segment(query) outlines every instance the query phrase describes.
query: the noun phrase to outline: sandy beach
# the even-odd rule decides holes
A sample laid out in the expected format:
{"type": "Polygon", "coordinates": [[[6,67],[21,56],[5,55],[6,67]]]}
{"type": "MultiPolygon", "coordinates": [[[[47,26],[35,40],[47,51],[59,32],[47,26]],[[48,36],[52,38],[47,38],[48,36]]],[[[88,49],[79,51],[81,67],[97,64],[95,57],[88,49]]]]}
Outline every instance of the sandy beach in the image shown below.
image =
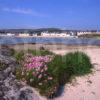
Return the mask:
{"type": "Polygon", "coordinates": [[[69,46],[68,50],[67,48],[63,50],[62,49],[60,50],[50,50],[53,52],[57,54],[63,55],[69,52],[80,51],[84,52],[88,55],[90,56],[92,63],[94,66],[93,72],[92,74],[80,77],[76,77],[75,80],[74,78],[72,84],[69,84],[71,83],[65,85],[64,90],[64,91],[60,97],[53,99],[56,100],[100,100],[100,88],[99,90],[100,86],[100,47],[98,46],[69,46]]]}
{"type": "MultiPolygon", "coordinates": [[[[93,72],[94,73],[85,76],[79,77],[75,77],[77,78],[73,79],[71,85],[70,83],[65,85],[64,90],[61,96],[58,97],[52,100],[100,100],[100,47],[95,46],[95,47],[88,46],[87,48],[84,48],[84,46],[79,46],[81,47],[75,47],[77,48],[73,47],[73,49],[71,46],[71,49],[69,48],[65,50],[50,50],[53,52],[57,54],[63,55],[69,52],[80,51],[84,52],[91,57],[92,64],[94,65],[93,72]]],[[[40,97],[41,99],[42,100],[47,100],[44,98],[40,97]]]]}
{"type": "MultiPolygon", "coordinates": [[[[80,77],[76,77],[75,81],[74,79],[72,84],[66,84],[65,89],[64,87],[64,91],[60,97],[55,99],[56,100],[100,100],[100,88],[99,90],[100,86],[100,48],[98,47],[99,48],[94,48],[78,49],[80,51],[84,52],[90,56],[91,58],[92,63],[94,66],[93,73],[87,76],[80,77]]],[[[70,49],[72,50],[58,50],[52,51],[57,54],[61,54],[63,55],[69,52],[78,51],[74,49],[70,49]]]]}
{"type": "MultiPolygon", "coordinates": [[[[85,76],[79,77],[74,78],[72,84],[66,84],[64,88],[64,91],[60,97],[53,99],[54,100],[100,100],[100,88],[99,90],[100,86],[100,46],[86,46],[88,45],[82,46],[74,46],[62,45],[58,44],[60,45],[43,44],[36,44],[38,45],[34,44],[22,44],[20,45],[10,45],[10,47],[15,49],[17,50],[21,50],[25,49],[23,50],[32,49],[40,49],[38,48],[43,47],[55,53],[56,54],[64,55],[65,54],[69,52],[80,51],[84,52],[89,56],[90,56],[92,64],[94,65],[93,72],[94,73],[85,76]]],[[[46,98],[40,96],[41,100],[46,100],[46,98]]]]}

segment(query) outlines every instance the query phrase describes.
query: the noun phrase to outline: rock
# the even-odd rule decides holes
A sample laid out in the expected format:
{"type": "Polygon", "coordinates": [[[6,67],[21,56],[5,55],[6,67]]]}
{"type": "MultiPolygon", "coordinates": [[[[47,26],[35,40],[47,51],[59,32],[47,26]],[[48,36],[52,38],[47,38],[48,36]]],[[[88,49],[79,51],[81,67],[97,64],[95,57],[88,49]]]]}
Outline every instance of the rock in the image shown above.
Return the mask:
{"type": "Polygon", "coordinates": [[[0,49],[0,54],[6,56],[11,56],[13,54],[14,50],[5,45],[2,45],[0,49]]]}
{"type": "Polygon", "coordinates": [[[22,82],[18,81],[14,75],[13,73],[14,73],[16,68],[19,67],[19,66],[14,58],[13,58],[8,54],[10,51],[9,52],[6,50],[0,49],[0,68],[1,68],[3,69],[1,70],[0,71],[0,100],[40,100],[38,95],[34,92],[33,88],[26,85],[23,85],[22,82]],[[4,66],[2,67],[2,63],[4,66]]]}
{"type": "Polygon", "coordinates": [[[13,77],[10,75],[10,77],[9,77],[2,82],[1,81],[0,90],[0,100],[40,100],[38,95],[33,91],[33,88],[26,85],[23,86],[21,82],[17,80],[13,77]]]}
{"type": "Polygon", "coordinates": [[[41,100],[39,98],[33,91],[30,87],[25,87],[21,89],[20,94],[18,100],[41,100]]]}
{"type": "Polygon", "coordinates": [[[6,56],[0,54],[0,63],[3,63],[7,65],[7,64],[11,64],[16,62],[16,60],[14,58],[6,56]]]}

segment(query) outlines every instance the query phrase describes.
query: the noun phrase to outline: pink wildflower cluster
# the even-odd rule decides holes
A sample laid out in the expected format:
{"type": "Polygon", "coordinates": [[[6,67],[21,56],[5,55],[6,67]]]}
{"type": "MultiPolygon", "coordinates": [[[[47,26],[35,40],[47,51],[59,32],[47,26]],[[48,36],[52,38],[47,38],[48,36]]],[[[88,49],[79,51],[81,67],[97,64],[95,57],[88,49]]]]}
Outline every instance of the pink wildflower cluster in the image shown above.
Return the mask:
{"type": "Polygon", "coordinates": [[[40,86],[53,80],[53,77],[49,74],[47,64],[49,62],[53,59],[53,56],[37,56],[27,55],[25,58],[23,67],[22,71],[23,70],[21,75],[25,77],[23,78],[26,78],[26,81],[30,83],[32,83],[33,86],[39,85],[40,86]]]}
{"type": "Polygon", "coordinates": [[[52,60],[52,57],[48,56],[34,56],[32,57],[27,57],[25,60],[25,64],[24,65],[28,70],[35,69],[37,70],[44,66],[46,66],[44,65],[52,60]]]}

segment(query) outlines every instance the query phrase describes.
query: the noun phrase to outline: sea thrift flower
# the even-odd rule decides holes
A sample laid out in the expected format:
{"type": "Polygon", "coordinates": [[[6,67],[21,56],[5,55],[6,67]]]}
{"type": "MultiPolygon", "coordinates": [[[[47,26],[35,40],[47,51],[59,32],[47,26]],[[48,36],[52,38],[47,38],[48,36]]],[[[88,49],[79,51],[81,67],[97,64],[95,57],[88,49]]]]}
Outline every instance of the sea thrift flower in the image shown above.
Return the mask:
{"type": "Polygon", "coordinates": [[[46,72],[48,68],[47,67],[46,65],[44,69],[46,72]]]}
{"type": "Polygon", "coordinates": [[[28,71],[26,75],[28,76],[29,75],[28,71]]]}
{"type": "Polygon", "coordinates": [[[41,73],[38,77],[39,79],[42,78],[42,74],[41,73]]]}
{"type": "Polygon", "coordinates": [[[48,77],[48,80],[52,80],[53,78],[52,77],[48,77]]]}
{"type": "MultiPolygon", "coordinates": [[[[36,69],[36,71],[38,71],[40,67],[45,66],[46,63],[51,61],[51,58],[48,56],[37,56],[33,57],[30,57],[28,60],[28,58],[24,61],[27,62],[23,65],[29,70],[34,69],[36,69]]],[[[47,70],[47,68],[44,69],[47,70]]],[[[43,71],[43,70],[42,69],[42,71],[43,71]]]]}
{"type": "Polygon", "coordinates": [[[24,75],[24,72],[22,72],[21,75],[24,75]]]}
{"type": "Polygon", "coordinates": [[[44,80],[44,82],[47,82],[47,80],[44,80]]]}
{"type": "Polygon", "coordinates": [[[43,83],[39,83],[40,87],[42,84],[43,83]]]}
{"type": "Polygon", "coordinates": [[[44,74],[44,76],[47,76],[47,74],[44,74]]]}
{"type": "Polygon", "coordinates": [[[45,71],[43,70],[42,68],[41,73],[45,71]]]}
{"type": "Polygon", "coordinates": [[[31,79],[30,78],[30,82],[33,82],[35,80],[31,79]]]}
{"type": "Polygon", "coordinates": [[[35,75],[35,72],[33,72],[32,75],[35,75]]]}

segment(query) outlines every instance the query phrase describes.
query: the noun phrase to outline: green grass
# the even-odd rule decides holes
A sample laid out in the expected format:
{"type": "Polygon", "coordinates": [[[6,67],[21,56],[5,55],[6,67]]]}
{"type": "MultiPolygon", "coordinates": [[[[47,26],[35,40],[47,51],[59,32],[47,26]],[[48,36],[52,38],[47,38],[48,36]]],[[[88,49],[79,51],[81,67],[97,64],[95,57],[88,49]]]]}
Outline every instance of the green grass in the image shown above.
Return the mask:
{"type": "Polygon", "coordinates": [[[14,52],[13,57],[15,57],[18,62],[21,62],[24,58],[24,52],[22,51],[18,52],[14,52]]]}
{"type": "Polygon", "coordinates": [[[74,53],[70,53],[65,55],[66,59],[66,63],[67,69],[70,69],[71,70],[73,75],[79,76],[87,74],[91,72],[92,65],[90,59],[85,53],[80,52],[76,52],[74,53]]]}
{"type": "Polygon", "coordinates": [[[11,49],[11,53],[13,53],[11,55],[15,58],[17,58],[15,59],[19,62],[23,61],[24,57],[26,53],[32,54],[34,56],[40,56],[51,55],[55,55],[53,53],[47,50],[32,50],[28,49],[27,51],[20,51],[18,52],[13,49],[11,49]]]}
{"type": "Polygon", "coordinates": [[[89,38],[100,38],[100,34],[94,34],[90,33],[92,34],[86,34],[78,36],[78,37],[89,38]]]}
{"type": "Polygon", "coordinates": [[[50,73],[52,73],[55,78],[56,76],[59,82],[59,84],[64,84],[70,80],[71,76],[80,76],[85,75],[91,73],[92,64],[91,63],[90,59],[85,53],[79,52],[75,52],[73,53],[69,53],[64,56],[56,55],[52,62],[51,61],[48,65],[50,73]]]}
{"type": "Polygon", "coordinates": [[[28,53],[30,53],[35,56],[42,56],[49,55],[53,55],[53,53],[47,50],[30,50],[29,48],[28,53]]]}
{"type": "MultiPolygon", "coordinates": [[[[34,87],[39,89],[40,94],[48,97],[54,97],[56,92],[57,92],[57,88],[55,91],[55,87],[58,88],[60,87],[58,86],[64,85],[70,81],[72,77],[78,76],[82,76],[88,74],[92,72],[92,66],[91,61],[88,55],[82,52],[79,52],[69,53],[63,56],[59,55],[56,55],[48,51],[44,50],[35,51],[33,50],[27,50],[29,51],[22,53],[24,52],[16,53],[14,54],[17,60],[19,61],[23,59],[24,53],[28,53],[26,52],[33,54],[31,55],[36,56],[43,55],[41,56],[48,55],[54,55],[54,57],[52,61],[47,64],[48,69],[48,73],[53,77],[53,81],[49,82],[48,82],[45,84],[41,86],[39,86],[36,84],[37,85],[32,87],[34,87]]],[[[20,80],[21,77],[21,68],[19,68],[19,72],[17,69],[18,76],[20,80]]],[[[30,83],[28,84],[32,86],[31,84],[30,83]]],[[[31,78],[34,76],[30,76],[31,78]]],[[[36,82],[38,81],[34,82],[34,85],[36,82]]],[[[23,75],[22,78],[24,78],[23,75]]]]}

